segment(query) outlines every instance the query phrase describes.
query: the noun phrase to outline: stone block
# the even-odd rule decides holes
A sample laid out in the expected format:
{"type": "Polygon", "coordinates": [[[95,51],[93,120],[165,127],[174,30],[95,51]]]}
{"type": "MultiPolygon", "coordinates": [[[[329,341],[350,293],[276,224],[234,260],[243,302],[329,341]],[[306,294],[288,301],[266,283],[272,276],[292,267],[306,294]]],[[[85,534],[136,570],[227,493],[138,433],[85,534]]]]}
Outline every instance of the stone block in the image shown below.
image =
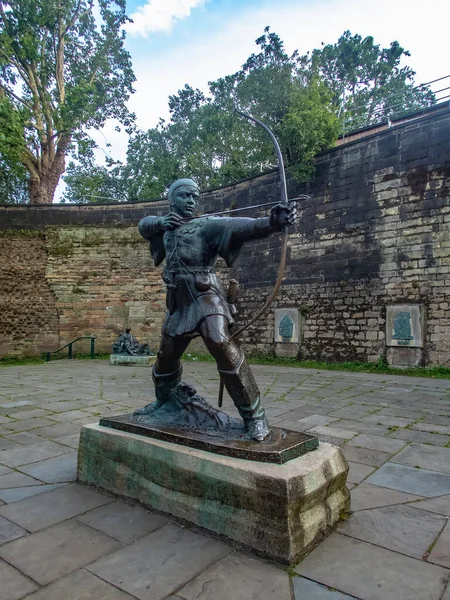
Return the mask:
{"type": "Polygon", "coordinates": [[[275,344],[275,353],[277,357],[284,357],[295,358],[298,356],[300,349],[300,343],[282,342],[275,344]]]}
{"type": "Polygon", "coordinates": [[[329,533],[349,507],[349,493],[346,487],[347,463],[341,450],[327,444],[321,444],[318,449],[280,465],[260,463],[218,455],[212,453],[91,424],[84,427],[81,434],[78,461],[78,480],[82,483],[93,485],[113,493],[140,501],[144,504],[183,519],[246,545],[261,554],[286,564],[294,564],[329,533]]]}
{"type": "Polygon", "coordinates": [[[131,366],[137,366],[148,367],[153,365],[156,360],[156,356],[135,356],[119,354],[110,354],[110,365],[131,366]]]}

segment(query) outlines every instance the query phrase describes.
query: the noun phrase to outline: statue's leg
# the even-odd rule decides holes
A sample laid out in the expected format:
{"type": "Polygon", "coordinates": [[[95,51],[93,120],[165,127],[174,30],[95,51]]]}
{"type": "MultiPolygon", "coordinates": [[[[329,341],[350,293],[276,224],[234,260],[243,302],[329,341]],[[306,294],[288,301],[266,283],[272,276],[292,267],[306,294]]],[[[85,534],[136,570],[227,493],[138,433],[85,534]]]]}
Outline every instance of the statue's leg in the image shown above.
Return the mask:
{"type": "Polygon", "coordinates": [[[216,361],[219,373],[229,394],[238,410],[252,439],[263,441],[269,434],[269,428],[266,416],[260,401],[260,393],[253,375],[242,351],[234,340],[230,338],[227,319],[220,315],[211,315],[203,320],[200,325],[200,332],[207,348],[216,361]]]}
{"type": "Polygon", "coordinates": [[[181,381],[182,374],[181,357],[191,340],[184,338],[175,338],[162,334],[160,347],[157,355],[157,359],[152,370],[152,377],[155,387],[156,403],[151,403],[140,409],[137,409],[134,414],[147,414],[161,407],[170,397],[170,393],[181,381]]]}

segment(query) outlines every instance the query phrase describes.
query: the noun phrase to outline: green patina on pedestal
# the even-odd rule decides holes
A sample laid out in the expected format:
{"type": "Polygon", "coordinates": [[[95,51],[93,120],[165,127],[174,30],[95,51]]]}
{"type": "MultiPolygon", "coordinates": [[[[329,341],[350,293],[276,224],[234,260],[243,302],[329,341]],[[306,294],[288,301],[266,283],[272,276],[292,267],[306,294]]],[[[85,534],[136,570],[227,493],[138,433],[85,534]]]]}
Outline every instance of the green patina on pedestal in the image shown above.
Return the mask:
{"type": "Polygon", "coordinates": [[[78,460],[78,479],[81,483],[93,485],[115,494],[139,501],[144,504],[246,545],[260,554],[290,565],[294,564],[332,530],[343,514],[349,510],[349,493],[346,487],[348,466],[341,450],[328,444],[320,444],[319,448],[282,464],[273,464],[230,457],[157,439],[104,427],[95,424],[82,427],[78,460]]]}

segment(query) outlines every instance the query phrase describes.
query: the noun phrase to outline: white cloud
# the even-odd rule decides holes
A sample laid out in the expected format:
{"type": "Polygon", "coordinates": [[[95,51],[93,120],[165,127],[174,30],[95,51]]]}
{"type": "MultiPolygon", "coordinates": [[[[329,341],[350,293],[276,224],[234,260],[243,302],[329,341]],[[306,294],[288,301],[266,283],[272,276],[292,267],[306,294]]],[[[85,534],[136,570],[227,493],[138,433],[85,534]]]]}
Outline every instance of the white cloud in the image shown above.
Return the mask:
{"type": "MultiPolygon", "coordinates": [[[[417,70],[416,83],[424,82],[449,74],[448,57],[448,23],[446,19],[436,19],[435,14],[446,14],[448,0],[434,0],[433,11],[426,10],[426,0],[378,0],[376,4],[371,0],[325,0],[303,3],[293,0],[261,0],[261,8],[240,10],[221,23],[221,28],[205,27],[203,34],[192,37],[188,44],[176,44],[155,56],[148,52],[144,43],[141,52],[132,56],[136,79],[136,92],[127,104],[136,114],[138,127],[145,130],[156,125],[160,117],[169,118],[168,96],[175,93],[187,83],[206,92],[208,81],[235,72],[257,48],[254,41],[268,24],[280,36],[289,53],[298,48],[301,53],[319,47],[321,43],[334,43],[346,28],[363,36],[372,35],[376,43],[385,46],[395,39],[412,54],[405,62],[417,70]]],[[[117,132],[109,122],[97,140],[101,147],[105,148],[105,137],[112,147],[105,150],[118,160],[125,160],[127,144],[127,134],[117,132]]],[[[173,0],[163,0],[159,5],[170,7],[173,15],[176,4],[173,0]]],[[[188,6],[188,2],[180,0],[179,5],[188,6]]],[[[102,153],[98,153],[98,159],[101,164],[102,153]]],[[[191,0],[191,6],[200,4],[191,0]]]]}
{"type": "MultiPolygon", "coordinates": [[[[144,129],[155,126],[159,117],[168,118],[167,98],[169,94],[175,94],[186,82],[207,92],[207,82],[238,70],[252,52],[258,51],[254,41],[268,24],[283,39],[289,53],[298,48],[301,53],[319,47],[321,43],[334,43],[346,28],[363,36],[373,35],[376,43],[385,46],[396,40],[412,53],[405,61],[417,71],[416,82],[420,83],[449,74],[447,44],[447,22],[443,20],[436,21],[433,14],[423,11],[424,0],[378,0],[375,10],[372,0],[327,0],[305,4],[299,4],[290,0],[280,0],[275,7],[271,2],[264,2],[262,8],[245,10],[231,16],[220,28],[205,28],[204,34],[192,38],[188,44],[175,45],[156,56],[143,53],[133,57],[134,68],[137,79],[136,92],[130,99],[129,106],[137,115],[138,126],[144,129]],[[324,15],[333,15],[328,19],[324,19],[324,15]]],[[[448,0],[434,0],[436,9],[444,11],[448,0]]]]}
{"type": "Polygon", "coordinates": [[[176,20],[184,19],[190,16],[192,9],[203,5],[206,0],[148,0],[147,4],[138,7],[137,11],[131,14],[132,23],[127,24],[126,28],[128,33],[146,37],[147,34],[158,31],[170,31],[176,20]]]}

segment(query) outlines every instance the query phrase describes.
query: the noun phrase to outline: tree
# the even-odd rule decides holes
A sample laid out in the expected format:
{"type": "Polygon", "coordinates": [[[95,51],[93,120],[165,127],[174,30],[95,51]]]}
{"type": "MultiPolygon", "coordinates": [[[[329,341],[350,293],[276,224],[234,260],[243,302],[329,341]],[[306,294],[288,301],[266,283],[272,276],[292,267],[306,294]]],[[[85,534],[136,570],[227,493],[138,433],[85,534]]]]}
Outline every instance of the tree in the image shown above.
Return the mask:
{"type": "Polygon", "coordinates": [[[64,178],[67,187],[64,192],[60,203],[77,203],[81,204],[90,203],[109,203],[127,201],[127,192],[125,188],[125,183],[122,173],[123,165],[117,164],[109,168],[106,166],[97,166],[91,163],[87,165],[70,162],[67,169],[67,173],[64,178]]]}
{"type": "Polygon", "coordinates": [[[169,98],[170,122],[160,121],[156,128],[135,134],[130,141],[123,176],[127,179],[128,199],[151,199],[162,195],[172,181],[182,175],[194,177],[202,188],[223,185],[274,167],[276,159],[272,142],[261,128],[253,127],[234,112],[235,103],[268,124],[278,138],[287,163],[293,166],[292,172],[302,181],[311,177],[313,160],[316,153],[332,145],[337,136],[338,123],[328,90],[318,79],[308,79],[298,73],[298,52],[288,55],[280,38],[267,27],[262,36],[256,40],[260,52],[251,55],[239,71],[209,83],[208,94],[187,85],[169,98]]]}
{"type": "Polygon", "coordinates": [[[27,203],[28,199],[27,181],[26,180],[25,173],[21,173],[13,170],[10,166],[0,159],[0,204],[23,204],[27,203]]]}
{"type": "Polygon", "coordinates": [[[417,86],[414,81],[415,72],[410,66],[399,67],[402,59],[411,55],[396,41],[392,42],[388,48],[381,48],[370,35],[364,39],[360,34],[352,35],[350,31],[345,31],[335,44],[323,45],[322,49],[316,49],[299,60],[300,69],[306,77],[321,77],[331,92],[333,105],[339,109],[347,130],[369,125],[389,117],[431,105],[435,102],[435,98],[429,87],[422,85],[417,86]]]}
{"type": "Polygon", "coordinates": [[[124,49],[125,0],[98,0],[99,15],[94,17],[93,6],[94,0],[0,0],[0,128],[4,133],[0,138],[0,157],[9,168],[15,169],[19,163],[27,171],[29,198],[32,204],[51,203],[61,175],[65,169],[66,156],[70,151],[82,153],[88,139],[89,129],[102,127],[107,119],[114,118],[129,129],[133,117],[124,104],[131,94],[134,79],[129,53],[124,49]]]}

